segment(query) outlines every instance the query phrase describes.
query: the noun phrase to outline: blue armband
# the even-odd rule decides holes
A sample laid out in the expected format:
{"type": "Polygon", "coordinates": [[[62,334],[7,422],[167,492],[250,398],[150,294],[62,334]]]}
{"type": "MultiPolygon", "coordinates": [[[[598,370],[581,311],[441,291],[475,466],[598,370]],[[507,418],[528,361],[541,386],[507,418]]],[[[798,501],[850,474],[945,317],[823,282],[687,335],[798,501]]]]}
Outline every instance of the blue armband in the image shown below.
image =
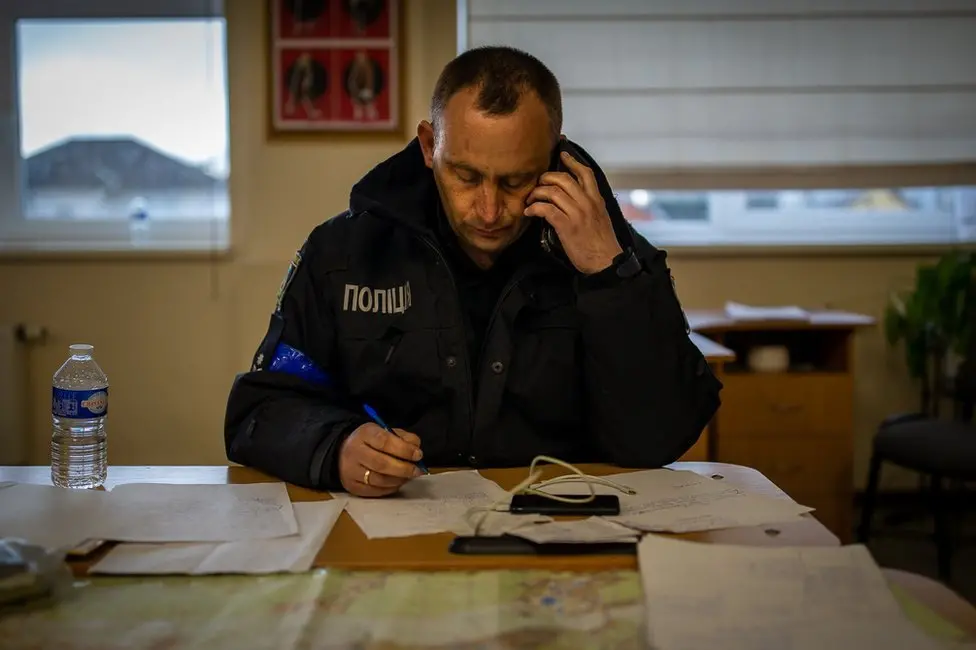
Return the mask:
{"type": "Polygon", "coordinates": [[[286,373],[300,378],[310,383],[321,385],[328,385],[332,382],[328,374],[324,371],[311,359],[301,351],[280,341],[274,351],[273,357],[267,367],[267,371],[286,373]]]}

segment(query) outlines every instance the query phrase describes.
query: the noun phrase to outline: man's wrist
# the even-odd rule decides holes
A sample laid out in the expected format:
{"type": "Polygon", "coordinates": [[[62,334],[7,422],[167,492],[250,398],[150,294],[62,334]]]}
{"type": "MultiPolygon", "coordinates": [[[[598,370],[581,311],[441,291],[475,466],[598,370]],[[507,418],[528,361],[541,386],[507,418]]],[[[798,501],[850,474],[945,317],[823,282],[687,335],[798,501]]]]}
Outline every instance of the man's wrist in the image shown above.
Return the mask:
{"type": "Polygon", "coordinates": [[[619,253],[605,269],[592,274],[584,275],[579,278],[579,288],[585,290],[603,288],[617,285],[637,275],[643,270],[643,266],[633,249],[629,247],[619,253]]]}

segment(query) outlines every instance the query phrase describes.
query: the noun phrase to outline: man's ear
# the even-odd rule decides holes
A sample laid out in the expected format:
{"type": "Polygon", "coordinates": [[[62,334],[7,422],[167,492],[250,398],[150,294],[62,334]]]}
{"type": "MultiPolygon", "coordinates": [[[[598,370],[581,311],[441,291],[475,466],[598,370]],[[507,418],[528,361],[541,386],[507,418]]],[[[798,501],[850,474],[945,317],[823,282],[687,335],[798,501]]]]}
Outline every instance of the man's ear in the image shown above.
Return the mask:
{"type": "Polygon", "coordinates": [[[432,124],[428,120],[423,120],[418,124],[417,131],[417,137],[423,153],[425,163],[428,168],[432,168],[434,151],[434,132],[432,124]]]}

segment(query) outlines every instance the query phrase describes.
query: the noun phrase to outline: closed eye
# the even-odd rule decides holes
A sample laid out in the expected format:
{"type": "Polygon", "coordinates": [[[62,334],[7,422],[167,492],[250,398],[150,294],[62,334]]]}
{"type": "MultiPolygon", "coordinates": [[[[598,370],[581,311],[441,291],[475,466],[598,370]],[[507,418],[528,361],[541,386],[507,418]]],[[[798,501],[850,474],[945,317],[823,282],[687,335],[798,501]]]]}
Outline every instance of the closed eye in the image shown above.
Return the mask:
{"type": "Polygon", "coordinates": [[[456,173],[457,178],[463,183],[471,185],[477,184],[480,180],[480,175],[476,173],[465,170],[457,170],[456,173]]]}

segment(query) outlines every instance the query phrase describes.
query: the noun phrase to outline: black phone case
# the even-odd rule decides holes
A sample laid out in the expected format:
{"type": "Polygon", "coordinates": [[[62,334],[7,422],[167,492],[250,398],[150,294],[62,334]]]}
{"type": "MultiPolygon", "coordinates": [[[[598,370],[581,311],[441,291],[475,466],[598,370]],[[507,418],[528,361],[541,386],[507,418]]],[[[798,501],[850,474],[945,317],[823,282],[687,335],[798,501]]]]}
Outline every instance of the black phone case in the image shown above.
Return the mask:
{"type": "MultiPolygon", "coordinates": [[[[619,498],[615,495],[597,495],[592,501],[569,503],[531,494],[516,494],[512,498],[509,510],[512,514],[531,514],[554,515],[583,516],[612,516],[619,515],[620,511],[619,498]]],[[[579,499],[582,495],[556,495],[579,499]]]]}
{"type": "MultiPolygon", "coordinates": [[[[566,258],[561,242],[559,240],[554,228],[549,223],[543,223],[541,231],[540,244],[545,251],[559,257],[568,263],[568,258],[566,258]]],[[[552,152],[549,171],[562,172],[567,172],[569,171],[561,159],[561,153],[565,151],[575,158],[579,159],[579,154],[575,152],[575,148],[566,141],[561,139],[552,152]]]]}

